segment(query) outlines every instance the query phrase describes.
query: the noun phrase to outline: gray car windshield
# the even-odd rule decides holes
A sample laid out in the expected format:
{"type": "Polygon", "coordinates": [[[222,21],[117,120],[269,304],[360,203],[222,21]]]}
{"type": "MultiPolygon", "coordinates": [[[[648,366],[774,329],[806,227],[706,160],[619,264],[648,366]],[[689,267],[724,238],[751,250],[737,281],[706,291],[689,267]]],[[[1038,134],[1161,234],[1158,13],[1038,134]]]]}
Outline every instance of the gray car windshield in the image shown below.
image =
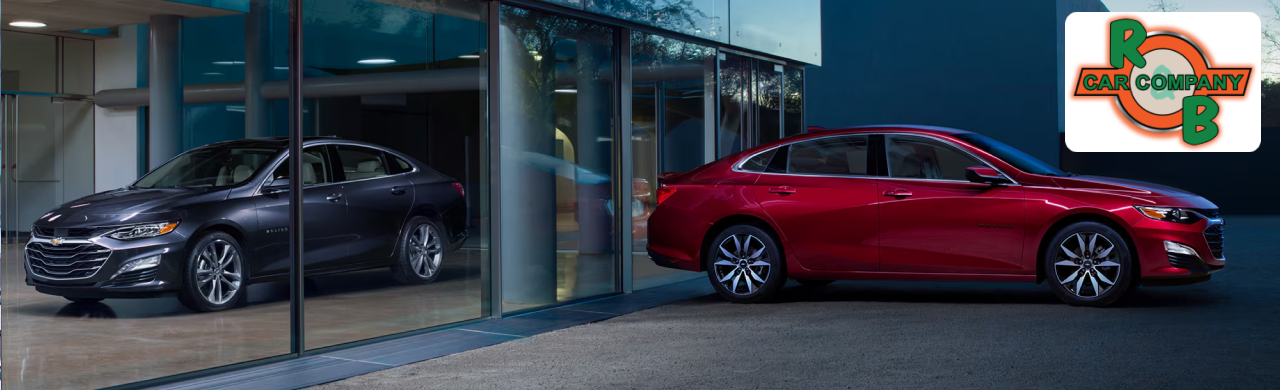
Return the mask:
{"type": "Polygon", "coordinates": [[[178,156],[152,171],[137,181],[133,187],[138,188],[207,187],[237,186],[244,183],[278,151],[266,148],[213,147],[193,150],[178,156]]]}

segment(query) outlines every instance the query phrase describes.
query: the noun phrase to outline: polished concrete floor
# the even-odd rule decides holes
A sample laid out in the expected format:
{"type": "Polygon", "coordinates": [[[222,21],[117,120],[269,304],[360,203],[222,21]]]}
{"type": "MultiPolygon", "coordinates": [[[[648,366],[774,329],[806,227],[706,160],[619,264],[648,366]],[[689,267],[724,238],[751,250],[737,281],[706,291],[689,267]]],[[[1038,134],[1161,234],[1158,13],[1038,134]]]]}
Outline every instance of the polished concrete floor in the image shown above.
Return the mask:
{"type": "Polygon", "coordinates": [[[846,281],[819,288],[806,288],[790,282],[776,304],[734,305],[711,295],[606,320],[376,372],[319,387],[326,390],[414,389],[428,387],[450,389],[688,389],[692,388],[1043,389],[1273,389],[1280,380],[1280,289],[1275,288],[1280,272],[1280,217],[1227,217],[1227,268],[1205,283],[1176,287],[1142,287],[1109,308],[1081,308],[1063,304],[1045,286],[1026,283],[955,283],[846,281]]]}
{"type": "MultiPolygon", "coordinates": [[[[251,285],[248,306],[217,313],[194,313],[184,307],[174,298],[138,299],[110,299],[98,304],[73,304],[60,297],[41,294],[22,283],[21,259],[20,245],[5,245],[3,255],[3,316],[5,383],[14,389],[76,389],[104,387],[287,354],[290,350],[288,287],[285,282],[251,285]]],[[[481,314],[481,260],[488,252],[464,248],[447,256],[440,277],[432,284],[416,286],[397,285],[385,268],[309,279],[305,311],[307,348],[317,348],[478,318],[481,314]]]]}

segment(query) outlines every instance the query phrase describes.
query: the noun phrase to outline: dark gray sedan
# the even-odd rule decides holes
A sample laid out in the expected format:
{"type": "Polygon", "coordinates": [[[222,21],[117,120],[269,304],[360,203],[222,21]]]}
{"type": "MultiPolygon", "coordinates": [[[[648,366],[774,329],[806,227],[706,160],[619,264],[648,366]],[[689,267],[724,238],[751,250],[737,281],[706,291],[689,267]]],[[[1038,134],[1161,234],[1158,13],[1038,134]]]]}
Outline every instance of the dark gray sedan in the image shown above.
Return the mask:
{"type": "MultiPolygon", "coordinates": [[[[289,253],[288,139],[273,138],[230,141],[202,146],[175,157],[127,187],[99,193],[63,204],[37,220],[26,248],[27,283],[43,293],[62,296],[77,302],[93,302],[108,298],[141,298],[175,294],[183,304],[198,312],[229,309],[245,299],[248,284],[287,278],[291,263],[289,253]]],[[[389,266],[397,281],[412,284],[431,282],[437,277],[445,254],[461,246],[467,235],[464,188],[456,181],[401,153],[372,144],[329,138],[309,138],[304,141],[302,176],[304,207],[304,268],[309,276],[389,266]]]]}

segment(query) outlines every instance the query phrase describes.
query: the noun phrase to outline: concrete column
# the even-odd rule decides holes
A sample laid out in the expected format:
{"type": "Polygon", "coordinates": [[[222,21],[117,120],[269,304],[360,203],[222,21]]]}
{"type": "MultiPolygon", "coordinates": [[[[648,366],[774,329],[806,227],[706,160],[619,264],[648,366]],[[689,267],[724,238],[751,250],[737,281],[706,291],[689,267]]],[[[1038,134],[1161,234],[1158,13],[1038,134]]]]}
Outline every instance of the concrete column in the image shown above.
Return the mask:
{"type": "Polygon", "coordinates": [[[148,110],[149,118],[148,133],[148,166],[152,170],[182,152],[183,112],[183,95],[181,75],[181,17],[176,15],[151,15],[149,23],[149,94],[150,106],[148,110]]]}
{"type": "Polygon", "coordinates": [[[270,35],[269,0],[250,0],[249,12],[246,16],[245,34],[245,137],[266,137],[271,135],[269,110],[269,104],[262,92],[262,86],[273,69],[270,63],[269,42],[270,35]]]}

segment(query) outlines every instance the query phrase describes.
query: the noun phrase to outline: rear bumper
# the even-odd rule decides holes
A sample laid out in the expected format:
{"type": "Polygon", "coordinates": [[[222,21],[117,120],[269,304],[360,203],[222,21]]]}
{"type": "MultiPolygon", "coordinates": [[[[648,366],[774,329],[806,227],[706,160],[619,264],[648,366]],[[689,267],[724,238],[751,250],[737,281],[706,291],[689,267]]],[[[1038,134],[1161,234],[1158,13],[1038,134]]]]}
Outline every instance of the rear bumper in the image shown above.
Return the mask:
{"type": "Polygon", "coordinates": [[[648,219],[649,225],[647,250],[651,258],[657,265],[666,267],[698,272],[703,270],[700,263],[703,239],[712,225],[686,215],[676,210],[662,207],[657,207],[648,219]]]}

